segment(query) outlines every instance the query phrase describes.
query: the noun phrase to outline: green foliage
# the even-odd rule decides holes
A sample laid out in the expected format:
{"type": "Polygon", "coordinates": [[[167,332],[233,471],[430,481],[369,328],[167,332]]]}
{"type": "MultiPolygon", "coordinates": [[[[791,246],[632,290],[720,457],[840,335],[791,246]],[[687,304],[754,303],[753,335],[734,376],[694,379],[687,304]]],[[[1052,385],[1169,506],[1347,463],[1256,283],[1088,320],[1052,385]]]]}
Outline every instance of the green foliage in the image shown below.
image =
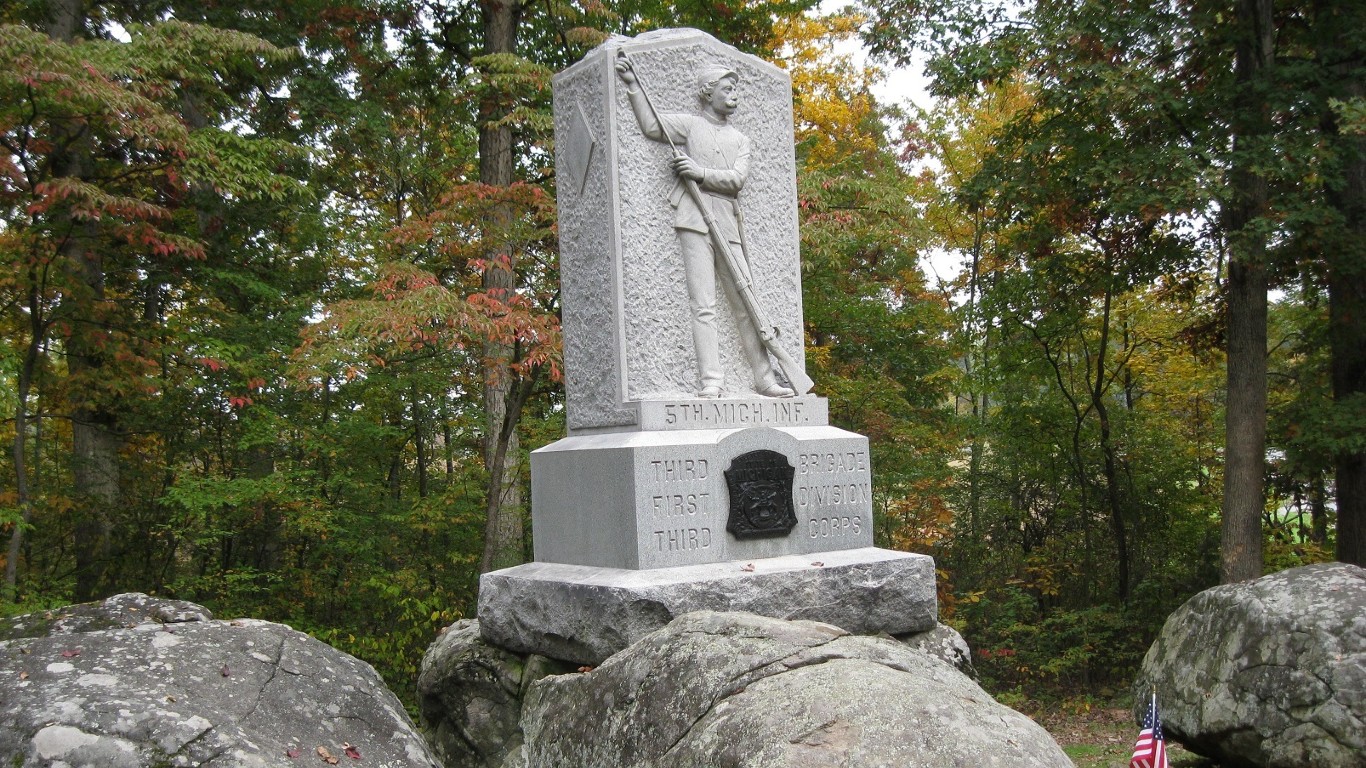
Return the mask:
{"type": "Polygon", "coordinates": [[[1071,692],[1123,689],[1172,606],[1153,606],[1148,610],[1102,604],[1083,608],[1043,608],[1037,590],[1027,590],[1018,585],[1008,585],[958,601],[959,613],[974,649],[974,665],[988,691],[1029,691],[1031,695],[1063,695],[1071,692]]]}
{"type": "MultiPolygon", "coordinates": [[[[1079,2],[1012,6],[989,2],[873,3],[864,4],[872,20],[864,38],[876,53],[903,63],[925,50],[938,95],[949,97],[905,133],[907,158],[928,158],[917,193],[926,209],[932,243],[960,255],[964,270],[941,286],[955,298],[953,343],[964,375],[953,382],[966,444],[948,501],[952,522],[937,559],[953,587],[945,602],[975,647],[1009,651],[984,661],[997,685],[1016,690],[1113,680],[1135,665],[1143,647],[1123,640],[1148,638],[1179,599],[1214,582],[1222,475],[1222,322],[1222,259],[1237,239],[1259,237],[1278,244],[1270,268],[1292,275],[1293,232],[1325,210],[1313,181],[1329,167],[1313,122],[1323,114],[1297,98],[1318,75],[1306,61],[1280,60],[1269,108],[1285,128],[1271,140],[1228,140],[1243,103],[1229,66],[1235,34],[1215,6],[1156,4],[1134,7],[1079,2]],[[1277,187],[1272,213],[1235,232],[1221,230],[1223,210],[1240,192],[1224,187],[1227,168],[1238,163],[1256,168],[1277,187]]],[[[1360,449],[1356,398],[1340,396],[1327,408],[1321,298],[1307,285],[1282,311],[1273,359],[1285,385],[1273,394],[1273,434],[1284,451],[1272,479],[1279,490],[1266,525],[1274,567],[1313,559],[1330,538],[1324,472],[1334,456],[1360,449]],[[1277,522],[1286,503],[1296,508],[1294,536],[1277,522]]],[[[1350,112],[1336,111],[1351,131],[1350,112]]]]}
{"type": "Polygon", "coordinates": [[[338,627],[335,621],[308,631],[318,639],[372,664],[389,685],[408,706],[411,716],[416,718],[417,680],[422,655],[443,629],[462,617],[463,612],[452,605],[473,605],[472,599],[463,595],[428,592],[412,581],[410,572],[368,579],[355,593],[355,607],[367,616],[364,624],[338,627]]]}
{"type": "Polygon", "coordinates": [[[1343,134],[1358,135],[1366,134],[1366,98],[1357,97],[1349,99],[1329,98],[1328,103],[1339,123],[1339,129],[1343,134]]]}

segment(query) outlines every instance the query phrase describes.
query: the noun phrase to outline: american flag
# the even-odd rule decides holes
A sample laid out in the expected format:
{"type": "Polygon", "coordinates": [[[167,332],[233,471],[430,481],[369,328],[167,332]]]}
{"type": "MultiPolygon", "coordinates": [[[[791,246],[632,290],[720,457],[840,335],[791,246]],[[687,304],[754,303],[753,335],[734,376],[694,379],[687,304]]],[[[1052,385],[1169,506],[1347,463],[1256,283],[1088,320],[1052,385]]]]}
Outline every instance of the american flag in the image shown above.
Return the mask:
{"type": "Polygon", "coordinates": [[[1130,763],[1130,768],[1168,768],[1164,739],[1158,712],[1156,694],[1154,690],[1130,763]]]}

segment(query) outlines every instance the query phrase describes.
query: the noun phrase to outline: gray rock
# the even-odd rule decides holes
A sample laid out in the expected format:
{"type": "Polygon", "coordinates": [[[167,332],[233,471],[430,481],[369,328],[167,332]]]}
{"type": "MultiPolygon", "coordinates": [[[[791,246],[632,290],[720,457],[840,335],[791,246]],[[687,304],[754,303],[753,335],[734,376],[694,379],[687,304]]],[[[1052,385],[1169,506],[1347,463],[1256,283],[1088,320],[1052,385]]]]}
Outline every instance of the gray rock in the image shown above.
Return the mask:
{"type": "Polygon", "coordinates": [[[1291,569],[1247,582],[1216,587],[1196,595],[1168,618],[1158,638],[1148,651],[1133,689],[1139,710],[1146,706],[1152,686],[1156,686],[1165,732],[1188,749],[1232,766],[1355,768],[1366,765],[1366,569],[1333,562],[1291,569]]]}
{"type": "Polygon", "coordinates": [[[101,602],[80,604],[57,609],[21,615],[0,620],[0,640],[8,640],[90,632],[107,629],[128,628],[147,623],[171,624],[212,620],[213,614],[203,607],[189,602],[156,598],[140,593],[126,593],[113,596],[101,602]]]}
{"type": "Polygon", "coordinates": [[[947,664],[888,638],[851,635],[831,625],[805,621],[784,621],[745,614],[700,612],[679,618],[588,673],[544,678],[530,687],[523,718],[528,764],[542,768],[715,768],[722,766],[784,768],[803,766],[897,767],[1072,766],[1071,762],[1040,725],[992,700],[981,688],[947,664]]]}
{"type": "Polygon", "coordinates": [[[463,620],[446,629],[424,655],[418,679],[420,717],[436,753],[446,768],[497,768],[516,764],[522,743],[521,718],[522,703],[529,684],[549,674],[560,674],[572,671],[572,665],[536,655],[516,654],[485,642],[481,637],[478,620],[463,620]]]}
{"type": "Polygon", "coordinates": [[[931,655],[949,664],[975,681],[979,678],[971,659],[971,650],[964,638],[953,628],[943,624],[936,624],[932,629],[922,632],[900,635],[895,638],[908,647],[931,655]]]}
{"type": "Polygon", "coordinates": [[[0,710],[0,765],[114,768],[145,766],[298,766],[304,758],[320,765],[318,747],[348,763],[344,743],[358,750],[365,766],[434,768],[438,764],[398,702],[369,665],[283,625],[254,620],[214,621],[203,607],[139,595],[120,595],[106,601],[17,618],[0,644],[0,678],[6,682],[0,710]]]}
{"type": "Polygon", "coordinates": [[[479,611],[481,632],[488,642],[516,652],[535,653],[585,664],[596,664],[681,615],[699,610],[748,612],[777,618],[822,621],[858,634],[901,634],[931,629],[936,625],[937,603],[933,560],[927,556],[869,548],[807,555],[640,571],[533,562],[481,576],[479,611]]]}

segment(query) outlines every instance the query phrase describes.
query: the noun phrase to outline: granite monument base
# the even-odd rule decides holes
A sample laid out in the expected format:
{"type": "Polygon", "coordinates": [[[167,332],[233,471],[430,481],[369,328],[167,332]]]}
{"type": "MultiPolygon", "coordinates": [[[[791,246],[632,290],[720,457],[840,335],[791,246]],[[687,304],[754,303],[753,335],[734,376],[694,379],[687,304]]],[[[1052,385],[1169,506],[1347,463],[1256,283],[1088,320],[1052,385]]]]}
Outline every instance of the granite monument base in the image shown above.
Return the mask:
{"type": "Polygon", "coordinates": [[[492,572],[481,577],[478,610],[481,632],[486,641],[517,652],[532,653],[594,666],[680,615],[699,610],[748,612],[775,618],[812,620],[828,623],[857,634],[901,634],[929,630],[938,623],[934,562],[930,556],[867,548],[646,570],[633,570],[538,562],[492,572]]]}
{"type": "MultiPolygon", "coordinates": [[[[531,453],[533,540],[536,561],[622,569],[652,569],[872,547],[871,471],[867,438],[832,426],[742,426],[727,428],[621,432],[570,436],[531,453]],[[761,521],[773,520],[771,530],[748,528],[753,510],[761,521]],[[754,457],[767,465],[753,469],[754,457]]],[[[736,402],[748,408],[784,406],[782,401],[736,402]]]]}

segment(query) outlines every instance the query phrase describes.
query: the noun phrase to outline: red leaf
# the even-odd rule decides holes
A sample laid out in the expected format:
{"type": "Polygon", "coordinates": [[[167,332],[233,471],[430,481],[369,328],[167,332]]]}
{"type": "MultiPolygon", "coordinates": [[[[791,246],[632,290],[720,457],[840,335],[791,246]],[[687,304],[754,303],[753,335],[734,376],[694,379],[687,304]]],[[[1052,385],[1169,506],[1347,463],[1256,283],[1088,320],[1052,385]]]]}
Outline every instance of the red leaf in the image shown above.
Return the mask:
{"type": "Polygon", "coordinates": [[[349,743],[343,742],[343,749],[345,754],[352,759],[360,760],[361,756],[357,748],[349,743]]]}
{"type": "Polygon", "coordinates": [[[72,658],[81,655],[81,649],[79,648],[72,649],[64,650],[61,655],[64,658],[72,658]]]}
{"type": "Polygon", "coordinates": [[[301,751],[297,748],[293,748],[285,750],[285,756],[292,759],[300,757],[301,751]]]}
{"type": "Polygon", "coordinates": [[[220,674],[224,677],[230,677],[231,675],[229,667],[225,664],[220,670],[220,674]]]}
{"type": "Polygon", "coordinates": [[[755,570],[755,566],[751,563],[748,563],[742,566],[741,565],[741,570],[745,572],[752,572],[755,570]]]}

